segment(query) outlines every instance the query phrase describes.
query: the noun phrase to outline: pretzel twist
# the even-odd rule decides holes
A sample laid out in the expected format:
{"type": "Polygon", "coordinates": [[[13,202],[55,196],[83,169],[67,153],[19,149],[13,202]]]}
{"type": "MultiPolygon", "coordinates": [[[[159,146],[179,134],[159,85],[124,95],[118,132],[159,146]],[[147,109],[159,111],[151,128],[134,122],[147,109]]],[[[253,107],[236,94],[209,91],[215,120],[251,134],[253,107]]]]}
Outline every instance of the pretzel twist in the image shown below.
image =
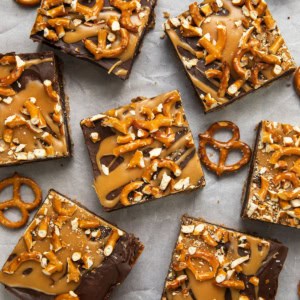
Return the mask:
{"type": "Polygon", "coordinates": [[[199,134],[200,143],[199,144],[199,150],[201,157],[202,162],[206,165],[207,168],[214,172],[219,176],[226,172],[233,172],[240,169],[240,168],[248,163],[251,157],[251,151],[250,147],[246,144],[240,141],[240,135],[239,128],[233,123],[229,121],[221,121],[215,123],[211,125],[207,131],[202,134],[199,134]],[[232,132],[232,138],[225,142],[222,142],[215,139],[213,137],[216,131],[221,129],[230,129],[232,132]],[[225,165],[230,150],[234,150],[236,149],[242,152],[243,156],[241,160],[231,165],[225,165]],[[211,161],[208,156],[206,150],[206,145],[210,145],[216,149],[220,150],[219,161],[217,164],[211,161]]]}
{"type": "Polygon", "coordinates": [[[42,198],[42,194],[41,190],[37,184],[32,180],[26,177],[22,177],[16,173],[15,175],[9,178],[5,179],[0,182],[0,192],[4,190],[7,187],[13,185],[13,196],[11,200],[5,201],[0,203],[0,224],[6,227],[11,228],[19,228],[25,225],[28,220],[29,216],[29,212],[35,209],[40,203],[42,198]],[[26,185],[35,193],[35,198],[33,202],[29,203],[23,201],[20,192],[22,185],[26,185]],[[12,221],[5,217],[4,212],[11,208],[17,208],[21,213],[21,220],[17,221],[12,221]]]}

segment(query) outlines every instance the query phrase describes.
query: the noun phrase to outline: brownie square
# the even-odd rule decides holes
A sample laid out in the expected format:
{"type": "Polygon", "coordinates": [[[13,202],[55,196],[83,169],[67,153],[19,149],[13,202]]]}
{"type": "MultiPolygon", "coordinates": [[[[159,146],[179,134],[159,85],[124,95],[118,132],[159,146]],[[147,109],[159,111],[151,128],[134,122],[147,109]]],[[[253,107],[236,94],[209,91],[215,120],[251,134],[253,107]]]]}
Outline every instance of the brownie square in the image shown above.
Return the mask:
{"type": "Polygon", "coordinates": [[[171,263],[166,280],[161,300],[183,299],[206,300],[216,299],[220,300],[232,299],[247,300],[251,299],[266,300],[274,300],[275,298],[278,286],[278,278],[281,271],[289,249],[278,242],[260,238],[208,223],[200,219],[193,218],[186,215],[182,217],[180,232],[172,257],[171,263]]]}
{"type": "Polygon", "coordinates": [[[210,112],[221,108],[285,75],[292,73],[295,69],[295,64],[265,0],[256,1],[246,0],[206,0],[200,3],[195,2],[190,4],[189,9],[176,18],[170,18],[165,24],[165,30],[173,45],[179,58],[203,105],[205,112],[210,112]]]}
{"type": "Polygon", "coordinates": [[[103,114],[99,114],[83,120],[81,125],[92,164],[94,176],[94,188],[104,209],[108,211],[145,202],[183,191],[193,190],[204,186],[205,182],[203,173],[190,129],[183,109],[180,94],[175,90],[150,99],[142,97],[132,100],[131,104],[115,109],[110,110],[103,114]]]}
{"type": "Polygon", "coordinates": [[[37,13],[37,17],[30,36],[33,41],[41,42],[58,49],[63,52],[71,55],[91,62],[105,69],[109,74],[113,74],[124,80],[129,77],[135,57],[139,52],[141,47],[141,43],[147,31],[153,27],[154,23],[154,8],[156,4],[156,0],[133,0],[129,1],[117,0],[72,0],[68,1],[58,0],[53,1],[43,0],[40,8],[37,13]]]}
{"type": "Polygon", "coordinates": [[[71,145],[68,126],[68,104],[64,93],[63,80],[57,57],[51,52],[41,52],[43,53],[23,54],[7,53],[9,54],[0,54],[0,166],[15,165],[25,163],[71,156],[71,145]]]}
{"type": "Polygon", "coordinates": [[[262,121],[258,127],[257,137],[246,189],[244,195],[244,200],[242,214],[243,218],[273,223],[298,228],[300,228],[300,208],[299,193],[300,183],[299,179],[300,175],[300,161],[299,157],[300,153],[300,127],[269,121],[262,121]]]}
{"type": "Polygon", "coordinates": [[[78,203],[73,201],[53,190],[50,190],[48,196],[7,260],[0,272],[0,281],[6,288],[20,299],[59,300],[71,299],[78,300],[94,300],[109,299],[114,288],[123,282],[143,250],[143,246],[136,237],[123,231],[92,213],[78,203]]]}

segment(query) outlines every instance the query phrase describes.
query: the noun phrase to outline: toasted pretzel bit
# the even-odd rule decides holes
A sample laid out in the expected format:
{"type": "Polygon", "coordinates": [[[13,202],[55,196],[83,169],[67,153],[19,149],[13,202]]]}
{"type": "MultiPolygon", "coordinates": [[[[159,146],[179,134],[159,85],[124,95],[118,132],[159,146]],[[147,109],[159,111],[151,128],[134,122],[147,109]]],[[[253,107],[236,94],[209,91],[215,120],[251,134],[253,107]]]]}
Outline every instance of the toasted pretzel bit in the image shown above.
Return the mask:
{"type": "Polygon", "coordinates": [[[0,272],[0,282],[13,289],[22,285],[25,281],[30,283],[30,287],[26,288],[23,295],[32,295],[33,290],[38,297],[42,295],[50,295],[54,299],[66,300],[73,299],[79,299],[83,294],[88,295],[86,289],[86,278],[90,277],[89,284],[94,283],[93,291],[98,295],[103,294],[103,284],[97,280],[93,281],[93,277],[104,274],[107,276],[105,286],[113,287],[123,280],[114,278],[110,279],[110,274],[115,274],[116,268],[119,275],[126,277],[143,249],[143,245],[134,236],[123,231],[101,219],[84,208],[79,204],[52,190],[51,190],[38,212],[11,254],[0,272]],[[56,288],[52,289],[55,284],[56,288]],[[36,276],[38,273],[38,281],[36,276]]]}
{"type": "Polygon", "coordinates": [[[240,300],[252,298],[252,292],[249,287],[255,288],[257,297],[267,299],[275,296],[276,290],[268,288],[274,283],[276,288],[276,283],[287,253],[287,248],[279,243],[268,241],[221,227],[207,223],[203,220],[194,218],[184,215],[181,222],[181,230],[173,253],[171,262],[165,284],[162,299],[184,299],[188,298],[201,300],[203,295],[221,295],[221,299],[225,294],[227,289],[238,296],[240,300]],[[208,235],[213,242],[208,245],[205,236],[208,235]],[[263,280],[268,280],[268,286],[262,284],[263,280]],[[273,256],[273,247],[275,247],[277,255],[273,256]],[[261,272],[268,274],[266,279],[261,274],[261,272]],[[274,272],[274,266],[278,267],[280,263],[278,271],[274,272]],[[268,260],[268,264],[264,263],[268,260]]]}
{"type": "MultiPolygon", "coordinates": [[[[94,160],[98,162],[94,167],[99,170],[100,176],[95,178],[95,188],[102,204],[107,210],[115,209],[119,207],[129,206],[165,196],[170,194],[193,189],[203,185],[203,175],[191,133],[182,107],[180,95],[177,90],[149,99],[142,97],[137,98],[129,105],[108,111],[100,119],[96,118],[94,122],[83,120],[81,124],[89,150],[90,143],[94,143],[90,139],[90,133],[101,132],[101,142],[98,146],[99,157],[94,160]],[[194,168],[193,175],[185,176],[190,168],[194,168]],[[112,184],[106,185],[106,179],[112,184]],[[110,187],[103,189],[103,184],[110,187]]],[[[91,156],[95,155],[95,151],[91,156]]]]}
{"type": "Polygon", "coordinates": [[[267,121],[263,121],[260,126],[256,148],[255,162],[253,168],[250,173],[249,184],[247,192],[245,195],[245,202],[243,210],[243,217],[299,228],[299,216],[298,211],[299,205],[298,200],[299,194],[300,181],[298,169],[298,156],[300,155],[299,146],[299,134],[298,127],[280,123],[267,121]]]}
{"type": "Polygon", "coordinates": [[[222,107],[284,75],[290,74],[295,68],[295,63],[288,50],[284,40],[272,16],[265,0],[254,1],[250,0],[214,0],[210,1],[196,2],[190,4],[188,10],[177,17],[169,17],[164,26],[166,33],[171,40],[176,51],[203,104],[206,113],[222,107]],[[208,79],[203,78],[203,72],[208,79]],[[199,36],[198,42],[194,39],[199,36]]]}
{"type": "Polygon", "coordinates": [[[239,129],[234,123],[227,121],[221,121],[215,123],[210,126],[208,130],[204,133],[199,135],[200,142],[199,147],[199,151],[201,156],[201,160],[205,165],[209,169],[214,172],[219,176],[226,172],[233,172],[238,170],[249,162],[251,157],[251,151],[250,147],[246,144],[240,141],[240,136],[239,129]],[[232,132],[232,138],[226,142],[222,142],[215,139],[213,137],[216,131],[221,129],[230,129],[232,132]],[[226,162],[230,149],[240,150],[243,156],[239,161],[234,164],[230,165],[226,165],[226,162]],[[211,161],[208,156],[206,150],[206,145],[210,145],[216,149],[220,151],[219,161],[218,164],[211,161]]]}

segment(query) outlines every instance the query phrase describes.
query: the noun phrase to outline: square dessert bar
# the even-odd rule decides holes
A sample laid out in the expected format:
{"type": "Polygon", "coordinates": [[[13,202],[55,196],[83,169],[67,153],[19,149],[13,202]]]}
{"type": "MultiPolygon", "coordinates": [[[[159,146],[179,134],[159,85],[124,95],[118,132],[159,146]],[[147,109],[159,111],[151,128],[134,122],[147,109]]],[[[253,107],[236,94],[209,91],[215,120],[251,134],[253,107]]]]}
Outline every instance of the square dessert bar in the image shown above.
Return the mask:
{"type": "Polygon", "coordinates": [[[175,248],[163,291],[162,300],[178,300],[182,299],[205,300],[225,300],[229,299],[246,300],[274,300],[277,292],[278,284],[278,278],[287,255],[288,249],[280,243],[252,236],[219,226],[208,223],[200,219],[193,218],[186,215],[182,217],[180,234],[175,248]]]}
{"type": "Polygon", "coordinates": [[[244,199],[242,217],[253,220],[257,220],[279,224],[293,227],[300,228],[300,156],[300,127],[268,121],[263,121],[259,124],[255,148],[250,170],[246,189],[244,195],[244,199]]]}
{"type": "Polygon", "coordinates": [[[20,299],[71,300],[94,300],[109,299],[113,289],[118,285],[123,282],[143,250],[143,246],[138,239],[112,225],[85,209],[78,203],[72,201],[51,189],[47,198],[10,255],[0,272],[0,281],[6,288],[20,299]]]}
{"type": "Polygon", "coordinates": [[[93,116],[82,121],[81,125],[92,164],[94,175],[94,186],[101,204],[105,210],[112,210],[133,205],[183,191],[196,189],[204,186],[205,182],[199,159],[189,127],[183,109],[179,92],[175,90],[150,99],[141,97],[133,100],[131,104],[115,109],[110,110],[103,114],[93,116]]]}
{"type": "Polygon", "coordinates": [[[206,0],[199,4],[195,2],[190,4],[189,10],[175,18],[170,18],[165,24],[165,29],[198,95],[202,102],[205,112],[209,112],[225,106],[263,86],[285,75],[292,73],[295,69],[295,64],[291,56],[276,24],[269,10],[265,0],[206,0]]]}
{"type": "Polygon", "coordinates": [[[51,52],[41,52],[43,53],[25,54],[19,54],[11,53],[0,56],[0,167],[36,161],[67,157],[71,156],[71,144],[68,129],[68,109],[64,92],[62,75],[59,68],[59,63],[56,56],[51,52]]]}
{"type": "Polygon", "coordinates": [[[42,0],[41,6],[38,11],[36,20],[31,33],[31,40],[45,43],[66,53],[74,56],[94,63],[122,79],[127,79],[131,71],[134,59],[139,52],[141,47],[141,43],[145,34],[154,24],[154,8],[156,4],[156,0],[132,0],[128,1],[120,0],[42,0]]]}

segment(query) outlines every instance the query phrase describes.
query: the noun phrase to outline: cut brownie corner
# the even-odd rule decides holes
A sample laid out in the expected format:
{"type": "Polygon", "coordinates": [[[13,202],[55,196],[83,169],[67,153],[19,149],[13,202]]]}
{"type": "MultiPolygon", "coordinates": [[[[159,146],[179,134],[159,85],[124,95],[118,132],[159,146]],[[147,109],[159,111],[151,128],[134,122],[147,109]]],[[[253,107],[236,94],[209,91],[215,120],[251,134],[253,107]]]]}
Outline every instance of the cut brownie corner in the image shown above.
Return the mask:
{"type": "Polygon", "coordinates": [[[249,172],[247,183],[247,187],[244,195],[242,211],[242,217],[245,219],[255,220],[288,226],[296,228],[300,228],[300,203],[298,199],[298,192],[300,185],[299,157],[300,153],[300,127],[271,121],[262,121],[258,127],[253,158],[249,172]]]}
{"type": "Polygon", "coordinates": [[[42,0],[41,5],[31,32],[30,38],[36,42],[44,43],[63,52],[73,56],[93,63],[101,67],[106,70],[108,74],[113,74],[125,81],[129,76],[135,59],[141,48],[143,39],[146,34],[152,25],[156,0],[126,1],[126,3],[122,0],[105,0],[101,1],[95,0],[84,0],[80,2],[74,1],[57,1],[50,4],[48,0],[42,0]]]}
{"type": "Polygon", "coordinates": [[[220,226],[209,223],[202,219],[184,215],[181,219],[180,233],[173,252],[170,266],[166,279],[161,300],[186,299],[193,299],[197,300],[210,299],[228,299],[234,296],[238,299],[263,299],[274,300],[278,289],[278,279],[287,255],[288,248],[276,241],[269,240],[253,236],[220,226]],[[203,295],[209,295],[209,298],[203,298],[203,295]]]}
{"type": "Polygon", "coordinates": [[[179,58],[203,105],[205,113],[215,111],[280,78],[295,71],[296,65],[276,24],[265,1],[258,1],[254,4],[249,2],[244,5],[231,0],[209,1],[191,3],[188,10],[176,17],[169,18],[165,23],[165,30],[173,45],[179,58]]]}
{"type": "Polygon", "coordinates": [[[203,173],[192,135],[183,109],[180,94],[175,90],[152,98],[140,97],[133,99],[130,104],[82,120],[81,125],[92,165],[94,176],[94,186],[101,204],[105,210],[109,211],[146,202],[183,191],[190,191],[204,186],[205,182],[203,173]]]}
{"type": "Polygon", "coordinates": [[[114,288],[123,282],[133,267],[144,248],[143,244],[134,235],[129,234],[99,217],[82,206],[79,202],[71,200],[51,188],[46,199],[20,239],[0,272],[0,281],[8,290],[21,299],[35,299],[56,300],[67,299],[72,296],[76,300],[93,300],[108,299],[114,288]]]}
{"type": "Polygon", "coordinates": [[[69,114],[68,107],[68,100],[64,92],[64,87],[62,74],[59,65],[60,63],[52,51],[46,52],[22,54],[9,53],[0,55],[0,75],[2,83],[0,90],[0,108],[1,112],[0,121],[0,166],[16,165],[31,162],[60,158],[70,157],[72,149],[68,123],[69,114]]]}

